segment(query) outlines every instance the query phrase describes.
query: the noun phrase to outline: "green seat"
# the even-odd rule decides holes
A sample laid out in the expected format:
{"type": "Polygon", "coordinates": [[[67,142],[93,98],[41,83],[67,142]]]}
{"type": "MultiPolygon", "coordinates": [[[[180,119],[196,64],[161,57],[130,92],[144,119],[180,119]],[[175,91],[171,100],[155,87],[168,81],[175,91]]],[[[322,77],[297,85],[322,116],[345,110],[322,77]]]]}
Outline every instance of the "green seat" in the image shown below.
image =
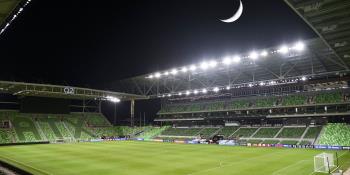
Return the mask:
{"type": "Polygon", "coordinates": [[[252,137],[257,138],[272,138],[277,134],[280,129],[281,128],[262,128],[252,137]]]}
{"type": "Polygon", "coordinates": [[[259,128],[240,128],[239,130],[235,132],[232,136],[237,137],[235,136],[244,137],[249,137],[259,128]]]}
{"type": "Polygon", "coordinates": [[[303,105],[306,103],[307,97],[308,96],[302,95],[288,95],[290,96],[286,96],[282,98],[282,106],[288,106],[303,105]]]}
{"type": "Polygon", "coordinates": [[[320,137],[318,144],[326,145],[343,146],[349,146],[350,144],[350,126],[344,123],[331,123],[325,126],[323,134],[320,137]]]}
{"type": "Polygon", "coordinates": [[[307,127],[285,127],[280,133],[277,137],[280,138],[300,138],[303,134],[306,128],[307,127]]]}

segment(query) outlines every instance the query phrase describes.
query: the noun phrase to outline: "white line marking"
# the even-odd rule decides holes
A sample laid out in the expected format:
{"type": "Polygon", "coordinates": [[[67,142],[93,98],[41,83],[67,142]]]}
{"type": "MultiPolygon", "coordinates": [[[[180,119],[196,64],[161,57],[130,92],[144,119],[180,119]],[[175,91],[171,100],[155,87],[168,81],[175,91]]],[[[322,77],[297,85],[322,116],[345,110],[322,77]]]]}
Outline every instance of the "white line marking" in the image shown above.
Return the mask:
{"type": "Polygon", "coordinates": [[[270,156],[281,152],[284,151],[284,150],[275,152],[267,154],[266,154],[259,156],[254,157],[252,158],[246,159],[239,161],[233,162],[226,165],[221,164],[224,162],[220,162],[220,165],[212,168],[204,169],[200,171],[197,171],[192,173],[186,174],[188,175],[192,175],[200,173],[202,173],[210,171],[224,167],[233,166],[235,164],[244,162],[249,161],[256,159],[261,159],[259,158],[270,156]]]}
{"type": "Polygon", "coordinates": [[[280,169],[273,172],[272,175],[274,175],[281,174],[279,172],[294,166],[306,161],[310,161],[308,160],[301,160],[295,163],[280,169]]]}

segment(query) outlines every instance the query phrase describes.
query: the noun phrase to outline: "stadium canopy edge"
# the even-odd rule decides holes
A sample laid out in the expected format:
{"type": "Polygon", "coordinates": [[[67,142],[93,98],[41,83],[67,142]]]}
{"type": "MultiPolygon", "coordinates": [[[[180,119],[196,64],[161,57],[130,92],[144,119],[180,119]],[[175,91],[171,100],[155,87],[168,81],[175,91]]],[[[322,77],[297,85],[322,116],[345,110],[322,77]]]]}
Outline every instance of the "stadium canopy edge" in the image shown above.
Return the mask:
{"type": "Polygon", "coordinates": [[[25,2],[24,0],[0,0],[0,30],[2,30],[6,25],[6,23],[10,20],[11,16],[16,10],[16,9],[20,8],[21,4],[25,2]]]}
{"type": "Polygon", "coordinates": [[[346,66],[347,70],[349,70],[350,64],[350,48],[349,37],[350,32],[348,29],[350,28],[350,24],[348,21],[348,17],[350,14],[350,4],[348,0],[326,0],[328,1],[320,0],[284,0],[292,9],[298,15],[304,20],[306,24],[310,26],[314,31],[321,39],[336,55],[340,62],[346,66]]]}
{"type": "Polygon", "coordinates": [[[148,96],[139,95],[127,93],[108,91],[77,87],[57,85],[45,84],[41,84],[20,82],[0,81],[0,93],[4,93],[11,94],[15,96],[25,97],[26,96],[46,97],[55,98],[73,99],[80,100],[105,100],[109,97],[114,97],[120,99],[121,101],[138,100],[149,99],[148,96]]]}

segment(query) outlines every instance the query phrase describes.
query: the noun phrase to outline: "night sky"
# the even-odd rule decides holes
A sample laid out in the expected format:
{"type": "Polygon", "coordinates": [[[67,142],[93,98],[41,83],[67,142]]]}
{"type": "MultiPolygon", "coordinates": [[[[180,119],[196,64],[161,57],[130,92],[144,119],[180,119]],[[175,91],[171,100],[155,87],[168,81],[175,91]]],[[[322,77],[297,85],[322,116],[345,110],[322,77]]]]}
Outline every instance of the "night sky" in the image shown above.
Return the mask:
{"type": "MultiPolygon", "coordinates": [[[[32,2],[0,38],[1,59],[0,80],[4,80],[54,84],[113,90],[112,82],[121,79],[143,74],[199,62],[206,58],[220,57],[227,54],[274,46],[284,43],[294,42],[298,40],[316,37],[312,30],[281,0],[243,0],[244,8],[243,14],[239,20],[233,23],[224,23],[219,20],[230,17],[238,9],[239,0],[146,0],[91,1],[65,0],[56,1],[38,0],[32,0],[32,2]]],[[[156,102],[151,101],[144,105],[136,105],[136,120],[141,112],[148,111],[148,116],[154,117],[159,107],[154,108],[156,102]],[[147,106],[154,106],[151,110],[147,106]]],[[[121,104],[117,112],[127,118],[129,111],[129,104],[121,104]]],[[[113,108],[110,103],[107,107],[107,113],[113,113],[113,108]]],[[[111,119],[111,115],[107,115],[111,119]]]]}
{"type": "Polygon", "coordinates": [[[0,38],[1,58],[0,79],[5,80],[69,85],[103,89],[112,89],[110,82],[129,77],[198,62],[208,57],[221,56],[225,54],[278,45],[284,42],[293,42],[300,39],[306,39],[316,37],[309,27],[281,0],[243,0],[244,8],[242,17],[236,22],[227,24],[218,20],[230,17],[238,8],[239,0],[151,0],[143,1],[139,0],[95,1],[62,0],[58,1],[34,0],[0,38]]]}

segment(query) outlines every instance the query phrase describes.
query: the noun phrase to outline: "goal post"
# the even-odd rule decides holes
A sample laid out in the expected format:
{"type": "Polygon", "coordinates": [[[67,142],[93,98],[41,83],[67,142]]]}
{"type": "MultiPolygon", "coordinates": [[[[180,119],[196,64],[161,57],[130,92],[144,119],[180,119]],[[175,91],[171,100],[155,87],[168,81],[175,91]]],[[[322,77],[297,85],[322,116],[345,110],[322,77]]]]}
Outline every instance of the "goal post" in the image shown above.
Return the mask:
{"type": "Polygon", "coordinates": [[[336,166],[334,160],[334,155],[331,153],[322,153],[315,156],[314,157],[314,172],[319,172],[328,173],[336,166]]]}

